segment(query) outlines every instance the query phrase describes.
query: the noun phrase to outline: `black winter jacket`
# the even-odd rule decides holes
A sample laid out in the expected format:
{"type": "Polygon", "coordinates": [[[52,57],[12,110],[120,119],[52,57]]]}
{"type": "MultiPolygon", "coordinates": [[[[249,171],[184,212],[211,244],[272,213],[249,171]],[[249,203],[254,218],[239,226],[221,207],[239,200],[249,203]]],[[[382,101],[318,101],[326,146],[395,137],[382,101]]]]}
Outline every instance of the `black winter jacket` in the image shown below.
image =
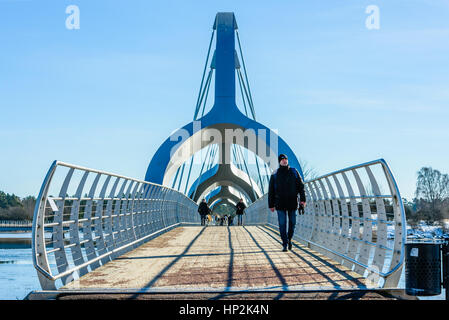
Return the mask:
{"type": "Polygon", "coordinates": [[[278,170],[271,175],[269,186],[268,203],[269,208],[276,208],[276,210],[294,210],[298,208],[298,193],[300,196],[300,201],[305,202],[306,200],[304,188],[304,184],[301,177],[295,168],[291,168],[288,166],[280,166],[278,170]],[[295,174],[293,170],[296,170],[296,176],[295,174]],[[276,178],[273,177],[276,172],[276,178]]]}
{"type": "Polygon", "coordinates": [[[206,202],[201,202],[198,208],[198,211],[200,215],[205,215],[209,214],[210,210],[206,202]]]}
{"type": "Polygon", "coordinates": [[[236,214],[239,215],[244,213],[244,209],[246,208],[245,204],[242,202],[238,202],[236,206],[236,214]]]}

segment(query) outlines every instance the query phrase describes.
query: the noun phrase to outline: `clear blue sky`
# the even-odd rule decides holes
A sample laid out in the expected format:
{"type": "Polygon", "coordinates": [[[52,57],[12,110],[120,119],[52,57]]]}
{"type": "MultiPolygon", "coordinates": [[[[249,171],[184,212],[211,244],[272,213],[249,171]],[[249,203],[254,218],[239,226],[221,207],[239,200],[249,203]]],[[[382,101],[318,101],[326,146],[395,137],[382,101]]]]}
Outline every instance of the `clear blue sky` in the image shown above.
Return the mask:
{"type": "Polygon", "coordinates": [[[172,131],[191,121],[215,14],[220,11],[233,11],[236,15],[258,121],[277,130],[294,151],[321,174],[382,157],[388,162],[398,183],[402,196],[411,199],[415,188],[417,171],[423,166],[430,166],[444,173],[449,173],[449,0],[293,1],[186,1],[0,0],[0,189],[20,196],[37,195],[47,169],[54,159],[143,179],[149,162],[156,150],[172,131]],[[72,4],[80,7],[80,30],[68,30],[65,25],[67,6],[72,4]],[[365,25],[367,5],[377,5],[380,10],[380,30],[368,30],[365,25]]]}

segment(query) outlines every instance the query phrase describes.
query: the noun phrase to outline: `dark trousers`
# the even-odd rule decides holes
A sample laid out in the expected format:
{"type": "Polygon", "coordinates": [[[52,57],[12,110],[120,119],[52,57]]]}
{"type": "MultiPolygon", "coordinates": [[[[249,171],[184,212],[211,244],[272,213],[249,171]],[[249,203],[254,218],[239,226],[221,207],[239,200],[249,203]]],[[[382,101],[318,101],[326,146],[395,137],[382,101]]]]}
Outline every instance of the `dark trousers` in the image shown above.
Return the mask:
{"type": "Polygon", "coordinates": [[[281,237],[283,245],[283,246],[287,246],[288,242],[293,236],[296,223],[296,209],[294,210],[277,210],[279,227],[281,237]],[[288,232],[287,229],[287,215],[288,217],[288,232]]]}
{"type": "Polygon", "coordinates": [[[201,215],[201,225],[204,226],[205,224],[206,219],[206,215],[201,215]]]}
{"type": "Polygon", "coordinates": [[[237,214],[238,220],[238,225],[242,225],[242,220],[243,214],[237,214]]]}

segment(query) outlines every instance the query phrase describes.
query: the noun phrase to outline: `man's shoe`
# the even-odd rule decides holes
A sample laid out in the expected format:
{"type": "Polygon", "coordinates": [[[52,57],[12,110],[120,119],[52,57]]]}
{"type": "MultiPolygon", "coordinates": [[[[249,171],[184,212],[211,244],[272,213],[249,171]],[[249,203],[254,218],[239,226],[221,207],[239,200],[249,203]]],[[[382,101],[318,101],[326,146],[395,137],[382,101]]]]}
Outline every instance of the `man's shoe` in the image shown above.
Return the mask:
{"type": "Polygon", "coordinates": [[[283,246],[283,250],[281,251],[285,252],[289,251],[287,250],[287,246],[283,246]]]}
{"type": "Polygon", "coordinates": [[[288,249],[291,250],[292,248],[292,244],[291,240],[289,240],[288,245],[288,249]]]}

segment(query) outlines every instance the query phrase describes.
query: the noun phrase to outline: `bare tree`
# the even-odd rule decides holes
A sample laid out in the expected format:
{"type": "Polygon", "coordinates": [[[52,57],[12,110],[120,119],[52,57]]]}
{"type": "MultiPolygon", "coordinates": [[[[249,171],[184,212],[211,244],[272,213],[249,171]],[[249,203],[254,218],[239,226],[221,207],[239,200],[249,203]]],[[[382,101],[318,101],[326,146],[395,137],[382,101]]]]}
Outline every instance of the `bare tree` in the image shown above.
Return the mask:
{"type": "Polygon", "coordinates": [[[32,220],[36,203],[36,198],[33,196],[29,196],[22,199],[22,201],[23,207],[26,213],[27,217],[27,219],[32,220]]]}
{"type": "Polygon", "coordinates": [[[435,170],[430,167],[423,167],[418,171],[416,195],[416,199],[422,199],[430,203],[433,209],[440,202],[449,197],[449,174],[442,174],[437,170],[435,170]]]}
{"type": "Polygon", "coordinates": [[[449,174],[443,174],[439,171],[435,170],[430,167],[422,167],[417,174],[417,179],[416,200],[418,212],[425,220],[431,220],[435,221],[443,218],[447,209],[445,206],[449,197],[449,174]]]}
{"type": "Polygon", "coordinates": [[[319,175],[315,168],[310,165],[306,160],[302,159],[298,159],[300,165],[304,176],[304,180],[307,181],[309,181],[319,177],[319,175]]]}

